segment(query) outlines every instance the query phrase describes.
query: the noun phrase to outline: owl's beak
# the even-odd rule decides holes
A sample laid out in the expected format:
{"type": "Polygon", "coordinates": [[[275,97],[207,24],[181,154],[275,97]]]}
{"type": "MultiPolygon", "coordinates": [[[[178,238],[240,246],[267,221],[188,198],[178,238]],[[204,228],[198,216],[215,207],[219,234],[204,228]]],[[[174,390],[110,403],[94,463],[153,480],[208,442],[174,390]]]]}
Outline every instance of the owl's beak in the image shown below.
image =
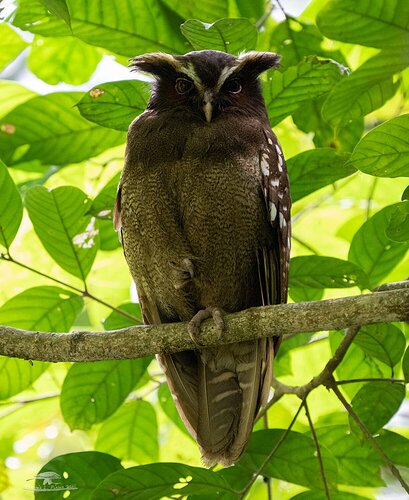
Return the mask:
{"type": "Polygon", "coordinates": [[[213,106],[213,96],[211,92],[207,91],[206,91],[204,95],[203,102],[203,109],[202,107],[205,116],[208,123],[210,122],[212,118],[213,106]]]}

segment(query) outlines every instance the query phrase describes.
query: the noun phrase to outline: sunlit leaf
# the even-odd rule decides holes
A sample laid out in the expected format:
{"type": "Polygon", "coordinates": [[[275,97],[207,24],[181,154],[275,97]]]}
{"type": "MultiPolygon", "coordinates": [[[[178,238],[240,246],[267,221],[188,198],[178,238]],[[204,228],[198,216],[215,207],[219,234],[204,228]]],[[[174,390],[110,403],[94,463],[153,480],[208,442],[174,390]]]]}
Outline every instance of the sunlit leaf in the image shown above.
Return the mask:
{"type": "Polygon", "coordinates": [[[402,370],[404,375],[405,383],[409,383],[409,347],[408,347],[405,352],[402,362],[402,370]]]}
{"type": "Polygon", "coordinates": [[[407,242],[409,239],[409,200],[407,200],[397,204],[396,209],[392,212],[389,225],[385,231],[388,238],[394,241],[399,242],[407,242]]]}
{"type": "Polygon", "coordinates": [[[347,154],[340,154],[331,148],[320,148],[306,151],[305,151],[287,160],[287,167],[291,185],[291,194],[293,203],[316,190],[354,173],[355,169],[349,165],[344,165],[350,156],[347,154]]]}
{"type": "Polygon", "coordinates": [[[0,70],[1,70],[17,57],[20,52],[28,45],[11,27],[6,24],[2,23],[0,26],[0,70]]]}
{"type": "Polygon", "coordinates": [[[275,71],[271,73],[264,87],[266,104],[271,125],[273,126],[298,109],[303,102],[308,101],[328,92],[342,77],[345,72],[345,68],[341,65],[331,60],[325,59],[320,59],[316,56],[307,58],[296,66],[292,66],[282,73],[275,71]]]}
{"type": "Polygon", "coordinates": [[[227,17],[229,17],[229,0],[194,0],[187,2],[183,0],[164,0],[164,2],[170,9],[178,14],[184,19],[188,19],[197,18],[208,23],[227,17]]]}
{"type": "Polygon", "coordinates": [[[158,436],[158,429],[155,411],[151,404],[142,400],[134,400],[128,402],[121,406],[117,412],[105,421],[99,430],[95,446],[98,450],[113,454],[122,459],[134,460],[139,463],[154,461],[158,460],[159,451],[158,436]]]}
{"type": "Polygon", "coordinates": [[[131,317],[127,317],[121,314],[116,311],[112,311],[108,317],[103,321],[104,329],[107,330],[114,330],[129,327],[142,322],[142,316],[140,307],[139,303],[132,303],[131,302],[122,304],[117,308],[123,311],[136,318],[134,321],[131,317]]]}
{"type": "Polygon", "coordinates": [[[409,439],[398,433],[387,430],[382,430],[379,436],[376,437],[376,439],[384,451],[387,456],[391,459],[394,464],[406,467],[409,467],[409,439]]]}
{"type": "Polygon", "coordinates": [[[369,280],[369,287],[373,287],[389,274],[399,261],[403,258],[407,251],[407,245],[392,241],[387,237],[385,232],[390,222],[391,215],[395,209],[397,205],[392,205],[384,208],[367,220],[355,234],[351,242],[348,259],[362,268],[369,280]]]}
{"type": "Polygon", "coordinates": [[[14,164],[31,160],[38,159],[44,164],[51,164],[62,165],[78,162],[98,154],[104,150],[124,142],[126,135],[122,132],[109,130],[92,123],[81,117],[79,112],[74,106],[83,94],[64,92],[35,97],[17,107],[0,120],[0,153],[7,164],[14,164]]]}
{"type": "Polygon", "coordinates": [[[147,83],[135,80],[126,80],[123,81],[104,83],[95,87],[85,94],[79,102],[77,106],[82,116],[88,120],[104,127],[126,131],[133,120],[140,114],[145,111],[149,94],[149,87],[147,83]]]}
{"type": "Polygon", "coordinates": [[[405,349],[406,342],[405,337],[401,330],[392,324],[379,323],[381,324],[367,325],[362,326],[353,342],[357,345],[369,356],[375,357],[390,367],[394,367],[401,359],[405,349]]]}
{"type": "Polygon", "coordinates": [[[309,287],[303,288],[291,287],[289,291],[289,295],[294,302],[301,302],[310,301],[321,300],[324,292],[323,289],[311,288],[307,288],[309,287]]]}
{"type": "Polygon", "coordinates": [[[0,81],[0,118],[6,115],[14,108],[26,101],[30,99],[36,95],[36,93],[29,89],[13,81],[2,80],[4,81],[0,81]]]}
{"type": "Polygon", "coordinates": [[[151,358],[142,358],[131,360],[112,360],[73,364],[65,378],[61,394],[61,408],[64,419],[72,429],[88,429],[94,424],[105,420],[117,410],[138,382],[145,372],[151,358]]]}
{"type": "Polygon", "coordinates": [[[43,5],[53,14],[59,17],[65,21],[70,26],[70,17],[66,2],[66,0],[40,0],[43,5]]]}
{"type": "MultiPolygon", "coordinates": [[[[326,492],[312,491],[307,491],[296,495],[291,498],[291,500],[327,500],[328,496],[327,496],[326,492]]],[[[369,500],[369,498],[358,495],[353,493],[341,492],[335,492],[331,491],[331,500],[369,500]]]]}
{"type": "MultiPolygon", "coordinates": [[[[46,286],[31,288],[13,297],[0,307],[0,323],[13,327],[35,331],[54,332],[68,332],[83,306],[83,300],[80,296],[62,288],[46,286]]],[[[27,361],[14,358],[0,357],[0,399],[5,399],[20,392],[30,386],[48,367],[49,363],[34,361],[32,365],[27,361]]]]}
{"type": "Polygon", "coordinates": [[[120,173],[118,173],[106,184],[94,199],[90,208],[90,213],[91,213],[99,218],[109,218],[112,222],[112,213],[117,193],[117,190],[120,177],[120,173]]]}
{"type": "Polygon", "coordinates": [[[43,466],[36,476],[35,486],[36,490],[35,495],[36,500],[55,500],[63,498],[64,492],[69,491],[69,498],[75,500],[81,500],[87,498],[103,479],[112,473],[122,469],[119,459],[110,455],[94,451],[83,451],[85,452],[69,453],[55,457],[43,466]],[[47,484],[47,477],[52,478],[47,484]],[[52,491],[58,488],[60,486],[60,491],[52,491]],[[50,473],[55,473],[51,476],[50,473]]]}
{"type": "Polygon", "coordinates": [[[366,277],[360,268],[350,262],[335,258],[311,255],[309,256],[301,256],[292,258],[290,268],[290,287],[296,287],[301,288],[305,287],[316,288],[341,288],[357,286],[364,287],[366,282],[366,277]]]}
{"type": "Polygon", "coordinates": [[[409,14],[409,5],[406,0],[363,0],[359,1],[351,0],[330,0],[317,15],[317,26],[326,37],[346,42],[375,47],[388,47],[400,42],[402,38],[408,36],[409,28],[408,24],[409,14]]]}
{"type": "Polygon", "coordinates": [[[161,407],[164,412],[174,425],[175,425],[184,433],[189,436],[190,435],[182,421],[180,416],[176,408],[172,397],[167,384],[164,383],[159,386],[158,393],[158,400],[161,407]]]}
{"type": "MultiPolygon", "coordinates": [[[[386,382],[371,382],[363,385],[353,399],[351,403],[353,409],[360,419],[372,434],[375,433],[389,421],[398,410],[405,396],[405,386],[401,384],[386,382]]],[[[351,427],[358,436],[362,435],[357,424],[350,415],[349,417],[351,427]]]]}
{"type": "Polygon", "coordinates": [[[95,219],[87,214],[89,202],[86,195],[80,189],[70,186],[63,186],[50,191],[40,185],[27,191],[25,198],[25,204],[37,235],[48,252],[52,257],[63,269],[84,281],[90,270],[98,248],[99,242],[98,232],[95,226],[95,219]]]}
{"type": "Polygon", "coordinates": [[[0,159],[0,191],[1,195],[0,200],[0,243],[7,251],[16,235],[20,225],[23,213],[23,204],[19,193],[4,163],[0,159]]]}
{"type": "Polygon", "coordinates": [[[212,24],[205,23],[196,19],[186,21],[181,26],[181,30],[183,34],[189,41],[196,50],[218,50],[238,55],[241,51],[254,49],[257,41],[257,31],[254,25],[248,19],[221,19],[212,24]]]}
{"type": "Polygon", "coordinates": [[[392,119],[371,130],[368,134],[364,136],[355,148],[350,159],[351,164],[356,168],[368,174],[383,177],[392,177],[409,176],[409,114],[405,114],[392,119]]]}
{"type": "Polygon", "coordinates": [[[45,36],[50,36],[54,37],[71,35],[70,27],[63,18],[61,9],[57,12],[54,7],[54,13],[46,5],[46,1],[56,4],[59,0],[19,0],[15,16],[13,20],[13,24],[23,30],[45,36]]]}
{"type": "Polygon", "coordinates": [[[234,493],[233,489],[221,475],[209,470],[177,463],[156,463],[131,468],[112,474],[100,483],[91,495],[90,500],[115,500],[119,495],[125,498],[143,500],[152,500],[181,494],[186,495],[206,494],[217,497],[223,493],[234,493]]]}

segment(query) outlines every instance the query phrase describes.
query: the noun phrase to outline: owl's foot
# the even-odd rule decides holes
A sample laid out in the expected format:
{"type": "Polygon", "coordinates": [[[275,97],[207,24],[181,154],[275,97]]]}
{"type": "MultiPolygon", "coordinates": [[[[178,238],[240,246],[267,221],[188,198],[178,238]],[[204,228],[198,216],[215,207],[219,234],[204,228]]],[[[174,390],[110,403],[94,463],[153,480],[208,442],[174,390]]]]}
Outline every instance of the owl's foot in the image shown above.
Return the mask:
{"type": "Polygon", "coordinates": [[[203,346],[200,341],[200,335],[201,323],[207,319],[213,318],[216,328],[221,336],[225,328],[225,324],[223,316],[223,309],[216,307],[208,307],[198,311],[190,321],[188,325],[188,332],[192,340],[199,346],[203,346]]]}
{"type": "Polygon", "coordinates": [[[194,276],[194,267],[192,261],[188,258],[184,258],[179,265],[175,262],[171,262],[172,273],[173,277],[173,285],[176,290],[179,290],[185,287],[191,280],[194,276]]]}

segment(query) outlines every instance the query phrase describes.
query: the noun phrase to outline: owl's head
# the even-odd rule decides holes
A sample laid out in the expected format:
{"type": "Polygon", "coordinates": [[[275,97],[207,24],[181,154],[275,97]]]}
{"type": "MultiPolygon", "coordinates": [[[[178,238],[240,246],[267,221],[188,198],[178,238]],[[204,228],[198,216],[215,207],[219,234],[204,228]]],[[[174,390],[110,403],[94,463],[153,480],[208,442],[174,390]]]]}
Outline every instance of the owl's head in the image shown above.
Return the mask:
{"type": "Polygon", "coordinates": [[[252,52],[244,53],[236,57],[223,52],[208,50],[203,50],[175,56],[164,53],[151,53],[135,57],[132,61],[131,68],[152,74],[155,78],[151,98],[148,105],[148,109],[181,111],[195,119],[211,122],[226,112],[252,116],[259,115],[265,117],[266,112],[258,78],[261,73],[270,68],[278,66],[280,58],[277,54],[269,52],[252,52]]]}

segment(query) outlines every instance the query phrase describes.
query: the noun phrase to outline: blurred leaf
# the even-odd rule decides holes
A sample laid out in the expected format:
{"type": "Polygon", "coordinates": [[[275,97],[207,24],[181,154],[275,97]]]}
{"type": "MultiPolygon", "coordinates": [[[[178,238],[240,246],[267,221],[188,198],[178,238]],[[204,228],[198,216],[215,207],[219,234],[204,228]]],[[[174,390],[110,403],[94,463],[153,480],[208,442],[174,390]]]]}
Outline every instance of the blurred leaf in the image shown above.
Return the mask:
{"type": "MultiPolygon", "coordinates": [[[[132,319],[124,316],[120,314],[116,311],[112,311],[108,317],[103,321],[104,329],[107,330],[114,330],[136,325],[136,321],[132,321],[132,319]]],[[[135,317],[139,319],[139,322],[142,322],[142,315],[139,303],[127,302],[129,303],[124,303],[118,306],[118,309],[122,310],[135,317]]]]}
{"type": "MultiPolygon", "coordinates": [[[[264,0],[253,0],[250,2],[247,0],[236,0],[235,2],[242,16],[248,18],[253,22],[257,22],[264,14],[266,5],[264,0]]],[[[202,19],[209,20],[197,13],[196,12],[195,17],[202,19]]],[[[197,3],[202,6],[205,2],[201,1],[197,3]]],[[[220,5],[222,2],[216,2],[216,5],[220,5]]],[[[228,16],[218,16],[218,18],[226,17],[228,16]]],[[[209,0],[207,0],[206,4],[210,4],[209,0]]],[[[193,2],[184,2],[190,4],[193,2]]]]}
{"type": "Polygon", "coordinates": [[[402,201],[409,200],[409,185],[408,185],[402,194],[401,199],[402,201]]]}
{"type": "Polygon", "coordinates": [[[108,182],[102,189],[95,198],[90,208],[89,212],[99,218],[109,218],[112,222],[112,213],[117,193],[118,184],[120,179],[120,173],[118,173],[108,181],[108,182]]]}
{"type": "MultiPolygon", "coordinates": [[[[291,500],[325,500],[328,498],[326,492],[310,491],[304,492],[291,497],[291,500]]],[[[358,495],[353,493],[341,492],[337,492],[331,491],[331,500],[369,500],[369,498],[358,495]]]]}
{"type": "Polygon", "coordinates": [[[133,460],[139,463],[149,461],[157,461],[159,453],[158,434],[158,430],[155,411],[151,404],[142,400],[134,400],[126,403],[120,407],[118,411],[104,422],[99,431],[95,445],[96,449],[110,453],[122,459],[133,460]]]}
{"type": "Polygon", "coordinates": [[[118,238],[118,234],[114,229],[112,220],[101,219],[97,219],[96,224],[97,229],[99,233],[100,245],[100,249],[104,251],[112,251],[122,246],[118,238]]]}
{"type": "Polygon", "coordinates": [[[74,93],[62,92],[35,97],[17,107],[0,120],[0,154],[5,162],[10,165],[35,159],[39,159],[44,164],[62,165],[81,161],[97,155],[106,149],[125,142],[125,133],[105,129],[96,125],[81,117],[78,111],[73,107],[82,93],[74,93]]]}
{"type": "Polygon", "coordinates": [[[74,37],[46,38],[36,36],[32,44],[32,48],[28,60],[28,67],[36,76],[51,85],[55,85],[61,82],[73,85],[79,85],[88,81],[95,70],[102,57],[100,52],[95,48],[88,45],[74,37]]]}
{"type": "Polygon", "coordinates": [[[291,298],[294,302],[301,302],[310,301],[321,300],[323,296],[323,289],[311,288],[305,287],[307,288],[301,288],[291,287],[289,290],[289,294],[291,298]]]}
{"type": "Polygon", "coordinates": [[[222,51],[237,55],[240,51],[254,49],[257,42],[257,28],[247,19],[242,18],[238,19],[221,19],[212,24],[208,24],[195,19],[189,20],[181,25],[181,30],[183,34],[189,41],[195,50],[201,50],[206,49],[222,51]]]}
{"type": "Polygon", "coordinates": [[[73,364],[65,377],[61,394],[61,410],[65,420],[72,430],[77,429],[89,429],[93,424],[104,421],[117,410],[144,374],[152,358],[148,357],[134,360],[111,360],[73,364]]]}
{"type": "Polygon", "coordinates": [[[378,443],[382,448],[387,456],[391,459],[394,464],[400,466],[409,467],[409,439],[395,432],[387,430],[382,430],[379,436],[375,437],[378,443]]]}
{"type": "Polygon", "coordinates": [[[291,197],[294,202],[315,191],[342,178],[353,174],[356,170],[350,165],[346,165],[349,155],[344,153],[340,154],[331,148],[317,148],[299,153],[286,161],[291,184],[291,197]]]}
{"type": "Polygon", "coordinates": [[[322,112],[324,119],[334,127],[343,126],[352,120],[360,118],[381,107],[393,96],[400,85],[400,81],[394,82],[392,76],[401,71],[409,65],[409,46],[384,50],[368,60],[350,75],[338,83],[328,95],[323,107],[322,112]]]}
{"type": "Polygon", "coordinates": [[[294,112],[305,102],[315,98],[330,91],[335,84],[340,80],[345,72],[345,68],[341,65],[331,60],[318,58],[314,56],[306,58],[296,66],[292,66],[282,73],[275,71],[271,73],[264,87],[265,98],[270,120],[271,126],[276,125],[287,116],[294,112]]]}
{"type": "Polygon", "coordinates": [[[324,35],[335,40],[373,47],[387,47],[392,46],[408,36],[409,3],[405,0],[366,0],[358,2],[354,0],[330,0],[317,15],[317,26],[324,35]]]}
{"type": "MultiPolygon", "coordinates": [[[[0,307],[0,324],[33,331],[66,332],[70,329],[83,306],[83,300],[80,296],[62,288],[46,286],[31,288],[11,298],[0,307]]],[[[6,399],[28,388],[48,367],[49,363],[35,361],[32,365],[27,361],[14,358],[0,357],[0,399],[6,399]]]]}
{"type": "Polygon", "coordinates": [[[409,383],[409,346],[406,350],[402,360],[402,369],[404,377],[405,383],[409,383]]]}
{"type": "Polygon", "coordinates": [[[392,368],[400,361],[405,350],[406,340],[402,331],[392,324],[380,323],[381,324],[363,325],[355,338],[354,343],[360,347],[367,355],[378,359],[392,368]]]}
{"type": "Polygon", "coordinates": [[[81,0],[66,0],[71,17],[71,25],[74,35],[89,44],[105,48],[118,54],[130,57],[144,53],[158,51],[167,52],[172,54],[184,53],[187,47],[180,32],[179,27],[182,20],[176,15],[164,9],[159,0],[136,0],[132,2],[125,0],[96,0],[92,3],[81,0]]]}
{"type": "Polygon", "coordinates": [[[158,400],[161,407],[163,411],[173,424],[177,426],[182,432],[189,436],[190,435],[182,421],[176,408],[172,397],[167,384],[163,383],[159,385],[158,394],[158,400]]]}
{"type": "MultiPolygon", "coordinates": [[[[68,36],[72,34],[70,28],[60,15],[55,15],[52,11],[53,10],[46,7],[45,2],[52,2],[55,4],[58,0],[28,0],[19,0],[15,16],[13,19],[13,24],[23,30],[45,36],[57,37],[58,36],[68,36]]],[[[59,14],[62,12],[60,8],[59,14]]]]}
{"type": "MultiPolygon", "coordinates": [[[[374,434],[387,423],[395,414],[398,410],[405,396],[405,386],[401,384],[386,382],[371,382],[363,385],[351,402],[352,408],[371,433],[374,434]]],[[[350,426],[354,433],[361,437],[362,434],[354,420],[349,415],[350,426]]]]}
{"type": "Polygon", "coordinates": [[[48,253],[63,269],[85,282],[87,276],[92,266],[99,244],[99,236],[95,224],[95,218],[86,215],[88,209],[89,201],[86,195],[80,189],[70,186],[59,187],[53,190],[48,190],[42,186],[37,186],[28,190],[25,197],[25,204],[35,231],[48,253]]]}
{"type": "Polygon", "coordinates": [[[391,205],[384,208],[367,220],[355,234],[352,240],[349,251],[348,259],[362,268],[369,280],[368,288],[372,288],[380,282],[384,277],[388,275],[407,252],[407,245],[391,241],[385,234],[386,229],[389,225],[391,216],[397,205],[391,205]]]}
{"type": "Polygon", "coordinates": [[[36,95],[36,93],[29,89],[13,81],[3,80],[5,81],[0,81],[0,118],[6,115],[10,111],[14,108],[26,101],[30,99],[36,95]]]}
{"type": "Polygon", "coordinates": [[[100,483],[91,495],[90,500],[113,500],[120,496],[125,498],[143,500],[151,500],[173,496],[177,494],[189,495],[204,494],[216,497],[224,493],[234,493],[234,491],[223,477],[219,474],[207,469],[190,466],[178,463],[154,463],[131,468],[112,474],[100,483]]]}
{"type": "Polygon", "coordinates": [[[77,105],[80,112],[83,117],[90,121],[105,127],[113,129],[127,131],[130,124],[138,115],[145,111],[149,96],[148,83],[135,80],[125,80],[123,81],[111,82],[98,85],[85,94],[77,105]]]}
{"type": "MultiPolygon", "coordinates": [[[[250,442],[244,454],[235,466],[250,471],[259,470],[265,476],[277,478],[288,482],[319,489],[323,488],[319,464],[314,443],[310,437],[294,431],[290,431],[285,439],[271,458],[270,457],[272,450],[286,431],[282,429],[271,429],[253,432],[250,442]]],[[[330,485],[336,483],[337,469],[337,464],[334,458],[323,445],[321,451],[326,473],[326,478],[330,485]]]]}
{"type": "Polygon", "coordinates": [[[0,201],[0,243],[7,251],[9,248],[16,235],[21,223],[23,212],[23,204],[19,193],[4,163],[0,159],[0,190],[1,194],[0,201]]]}
{"type": "Polygon", "coordinates": [[[301,288],[305,287],[316,288],[343,288],[357,286],[361,288],[365,287],[366,277],[360,268],[350,262],[331,257],[325,257],[314,255],[306,256],[292,257],[290,267],[290,287],[296,287],[301,288]]]}
{"type": "Polygon", "coordinates": [[[350,159],[351,164],[356,168],[368,174],[383,177],[396,177],[405,176],[409,177],[409,162],[408,158],[409,148],[409,114],[405,114],[394,118],[385,122],[372,130],[362,138],[355,148],[350,159]]]}
{"type": "Polygon", "coordinates": [[[164,0],[164,3],[174,12],[184,19],[199,18],[206,22],[210,22],[227,17],[229,17],[229,0],[192,0],[188,2],[181,0],[164,0]]]}
{"type": "Polygon", "coordinates": [[[10,62],[14,60],[27,45],[27,44],[11,27],[6,24],[2,23],[0,26],[0,70],[3,70],[10,62]]]}
{"type": "Polygon", "coordinates": [[[53,14],[61,18],[66,22],[69,27],[70,25],[70,17],[66,2],[65,0],[41,0],[41,3],[53,14]]]}
{"type": "Polygon", "coordinates": [[[332,452],[338,463],[338,476],[337,483],[342,484],[356,486],[370,486],[374,487],[384,485],[380,472],[381,459],[370,444],[361,441],[351,433],[348,426],[340,425],[331,425],[317,428],[316,430],[319,442],[332,452]]]}
{"type": "Polygon", "coordinates": [[[392,240],[396,242],[407,242],[409,239],[409,200],[407,200],[397,204],[396,209],[392,212],[389,225],[385,231],[387,237],[392,240]]]}
{"type": "Polygon", "coordinates": [[[93,490],[97,487],[100,482],[113,472],[123,469],[120,463],[119,459],[110,455],[94,451],[83,451],[85,452],[69,453],[55,457],[42,467],[36,476],[35,489],[36,487],[35,500],[58,500],[65,497],[64,493],[69,490],[69,498],[75,500],[82,500],[89,497],[93,490]],[[45,479],[41,475],[55,472],[56,476],[52,478],[52,484],[47,487],[45,479]],[[59,486],[61,490],[52,491],[59,486]],[[45,486],[44,491],[38,490],[45,486]],[[74,489],[68,489],[71,485],[74,489]]]}
{"type": "Polygon", "coordinates": [[[1,493],[11,486],[7,472],[7,469],[5,463],[1,461],[0,464],[0,493],[1,493]]]}

